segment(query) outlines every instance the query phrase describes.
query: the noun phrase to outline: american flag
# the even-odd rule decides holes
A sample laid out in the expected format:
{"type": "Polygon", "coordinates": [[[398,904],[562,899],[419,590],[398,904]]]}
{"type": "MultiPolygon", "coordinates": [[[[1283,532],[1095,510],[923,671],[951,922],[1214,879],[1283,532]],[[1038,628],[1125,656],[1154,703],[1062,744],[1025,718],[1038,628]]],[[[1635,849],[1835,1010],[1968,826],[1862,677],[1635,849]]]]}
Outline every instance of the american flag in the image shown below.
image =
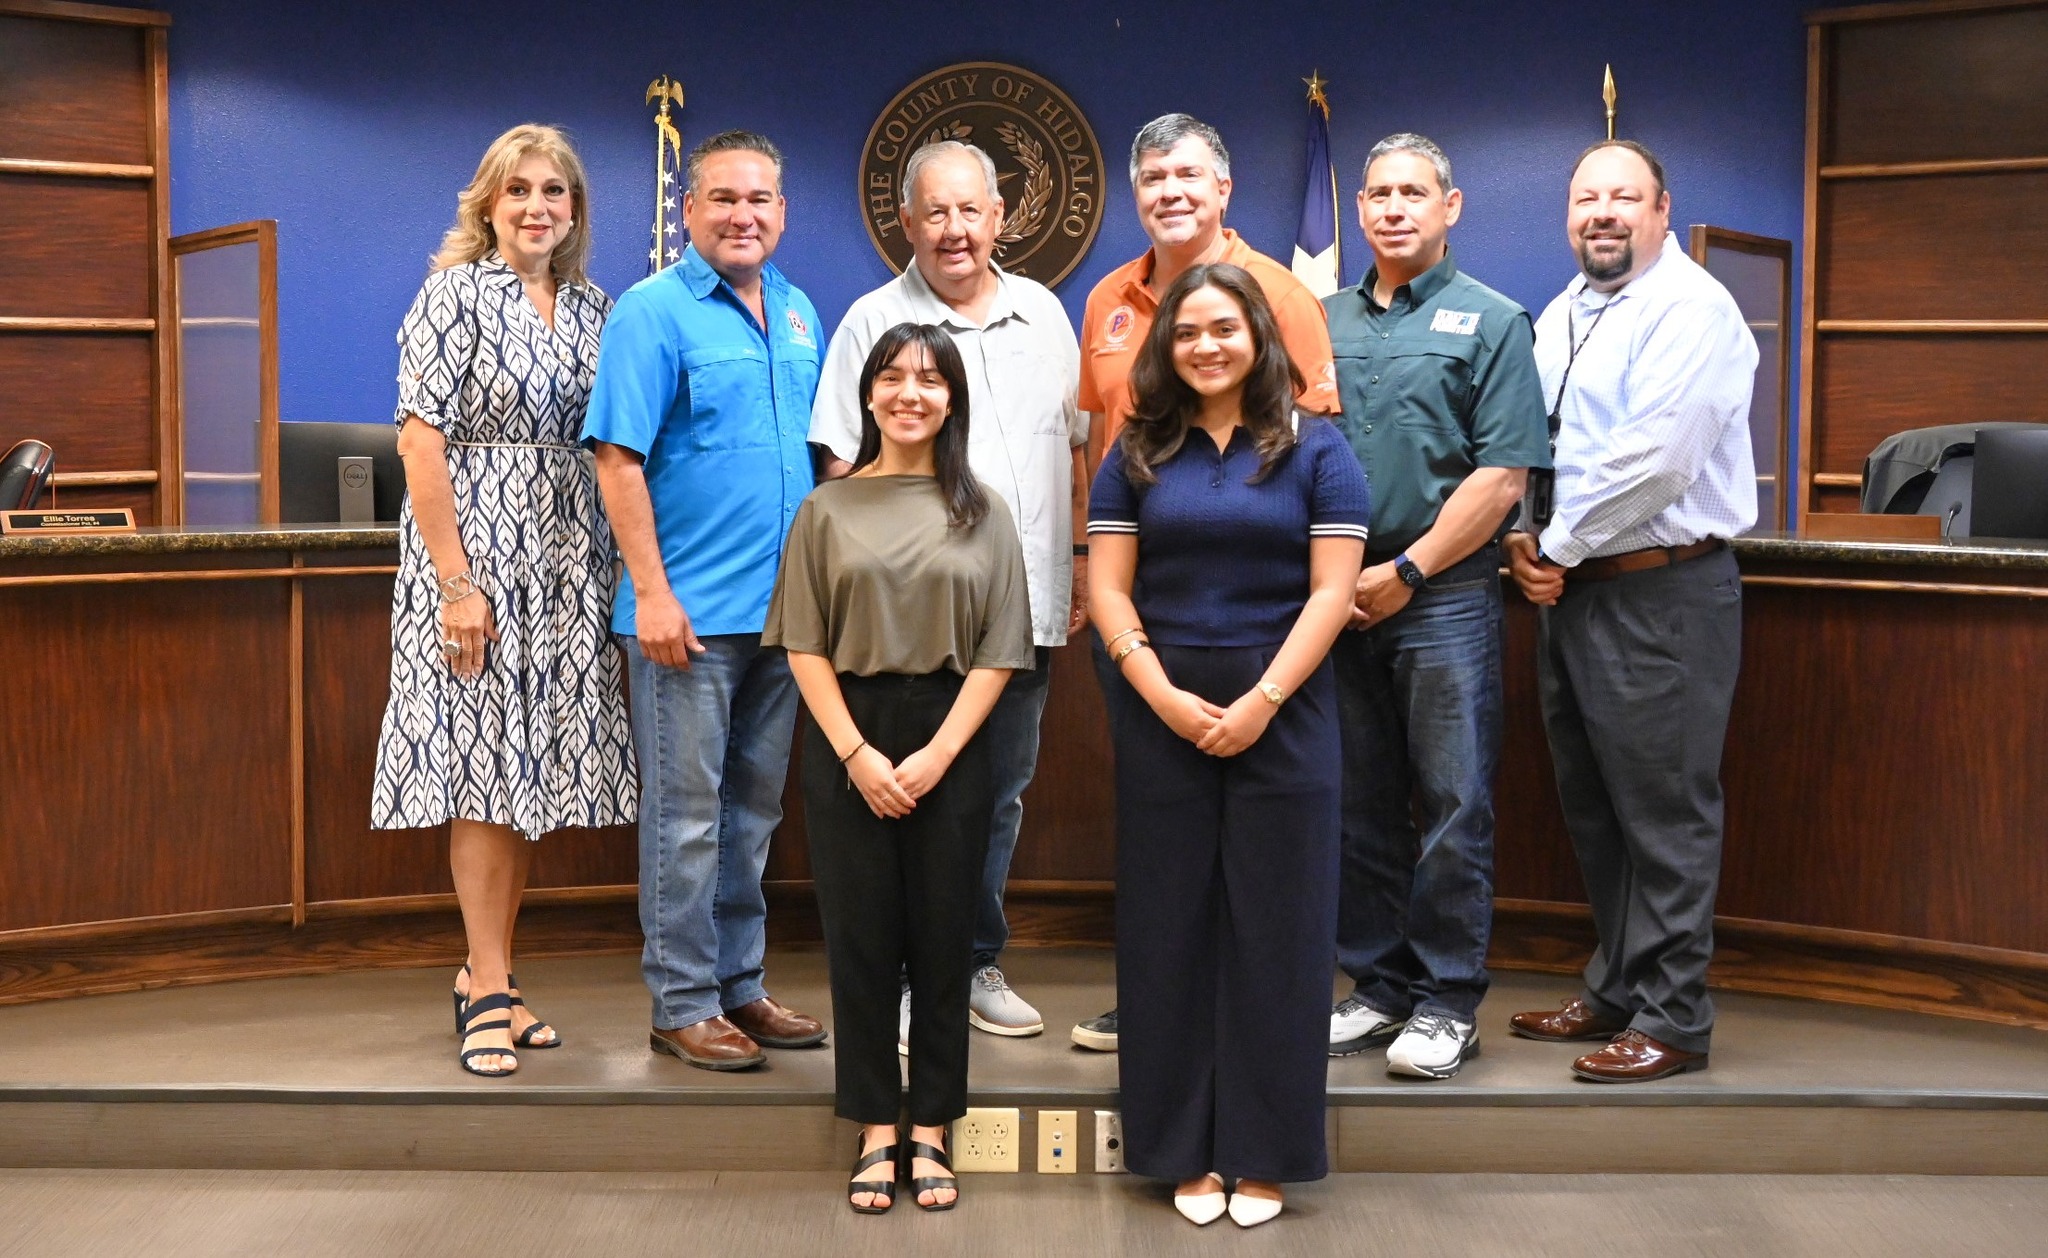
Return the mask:
{"type": "Polygon", "coordinates": [[[680,208],[684,175],[680,134],[670,116],[671,103],[680,109],[685,95],[681,84],[664,75],[649,85],[646,98],[649,103],[660,102],[655,120],[657,157],[654,213],[651,230],[648,271],[650,275],[679,260],[687,239],[680,208]]]}

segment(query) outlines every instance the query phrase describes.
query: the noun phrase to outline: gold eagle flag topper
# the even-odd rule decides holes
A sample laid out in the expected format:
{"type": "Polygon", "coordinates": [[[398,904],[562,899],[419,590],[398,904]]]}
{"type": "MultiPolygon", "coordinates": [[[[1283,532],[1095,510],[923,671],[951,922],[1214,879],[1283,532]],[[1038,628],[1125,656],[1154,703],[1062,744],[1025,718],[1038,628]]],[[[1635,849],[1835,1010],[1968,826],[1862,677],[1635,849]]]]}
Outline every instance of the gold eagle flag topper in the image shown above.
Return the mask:
{"type": "Polygon", "coordinates": [[[671,103],[679,110],[685,102],[682,84],[663,74],[650,84],[645,97],[646,103],[660,103],[654,120],[656,145],[655,209],[652,223],[648,273],[652,274],[679,259],[685,240],[679,206],[683,163],[680,133],[670,116],[671,103]]]}
{"type": "Polygon", "coordinates": [[[1611,141],[1615,138],[1615,126],[1617,93],[1610,63],[1605,68],[1602,95],[1605,106],[1607,139],[1611,141]]]}

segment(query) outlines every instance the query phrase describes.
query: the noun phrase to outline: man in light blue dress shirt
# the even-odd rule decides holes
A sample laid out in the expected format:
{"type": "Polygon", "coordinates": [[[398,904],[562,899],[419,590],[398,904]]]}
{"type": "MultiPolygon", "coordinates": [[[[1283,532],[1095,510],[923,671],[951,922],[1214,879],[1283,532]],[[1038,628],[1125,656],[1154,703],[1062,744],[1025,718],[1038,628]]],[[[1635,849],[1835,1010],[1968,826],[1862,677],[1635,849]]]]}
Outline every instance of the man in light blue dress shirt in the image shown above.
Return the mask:
{"type": "Polygon", "coordinates": [[[760,645],[769,600],[795,510],[814,484],[806,439],[822,349],[818,316],[809,299],[770,263],[785,222],[780,153],[764,136],[728,131],[702,142],[689,156],[683,214],[692,242],[675,264],[633,286],[619,299],[604,330],[584,437],[595,451],[601,492],[626,569],[612,617],[627,659],[633,729],[642,778],[640,814],[640,909],[644,934],[643,973],[654,1002],[650,1047],[706,1069],[731,1070],[762,1064],[762,1046],[793,1049],[823,1042],[823,1025],[772,1000],[764,986],[765,906],[761,885],[770,836],[778,823],[798,696],[783,653],[760,645]]]}
{"type": "Polygon", "coordinates": [[[1758,352],[1740,310],[1723,286],[1687,256],[1669,229],[1670,196],[1655,155],[1632,141],[1598,143],[1581,156],[1570,184],[1567,233],[1583,270],[1536,322],[1536,350],[1554,441],[1554,508],[1533,510],[1540,533],[1511,533],[1505,547],[1522,593],[1540,606],[1539,690],[1563,808],[1588,891],[1598,940],[1581,993],[1556,1010],[1516,1014],[1509,1025],[1519,1036],[1548,1041],[1608,1040],[1572,1066],[1577,1076],[1601,1082],[1640,1082],[1705,1067],[1714,1019],[1706,984],[1723,833],[1720,761],[1741,656],[1741,588],[1728,540],[1754,525],[1758,503],[1747,419],[1758,352]]]}

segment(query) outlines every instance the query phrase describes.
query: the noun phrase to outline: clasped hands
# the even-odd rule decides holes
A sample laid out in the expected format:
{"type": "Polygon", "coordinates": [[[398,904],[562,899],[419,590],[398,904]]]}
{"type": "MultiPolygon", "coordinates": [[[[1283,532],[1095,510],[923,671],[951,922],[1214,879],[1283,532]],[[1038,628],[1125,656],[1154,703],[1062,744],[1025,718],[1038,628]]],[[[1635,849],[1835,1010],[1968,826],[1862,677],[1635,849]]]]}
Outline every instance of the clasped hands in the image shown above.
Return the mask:
{"type": "Polygon", "coordinates": [[[892,764],[887,756],[871,745],[863,743],[844,763],[848,776],[876,816],[890,820],[907,816],[919,800],[937,785],[954,760],[954,755],[930,743],[911,754],[898,764],[892,764]]]}
{"type": "Polygon", "coordinates": [[[1220,757],[1237,755],[1256,743],[1272,720],[1278,707],[1256,689],[1248,691],[1225,709],[1186,690],[1173,688],[1152,705],[1158,716],[1178,735],[1191,742],[1204,753],[1220,757]]]}
{"type": "Polygon", "coordinates": [[[1510,572],[1524,596],[1530,603],[1554,607],[1563,593],[1566,569],[1541,557],[1537,540],[1526,532],[1510,532],[1503,540],[1503,548],[1507,556],[1510,572]]]}

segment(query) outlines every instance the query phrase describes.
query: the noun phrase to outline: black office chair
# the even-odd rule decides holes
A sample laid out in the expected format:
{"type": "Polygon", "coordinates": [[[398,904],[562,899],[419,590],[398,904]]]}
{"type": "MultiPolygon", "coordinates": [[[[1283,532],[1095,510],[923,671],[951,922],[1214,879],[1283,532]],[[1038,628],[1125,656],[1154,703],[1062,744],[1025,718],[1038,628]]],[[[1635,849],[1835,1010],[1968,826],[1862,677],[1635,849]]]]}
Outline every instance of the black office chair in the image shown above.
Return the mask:
{"type": "Polygon", "coordinates": [[[2023,428],[1984,429],[1977,434],[1971,536],[1995,538],[2048,539],[2048,425],[2023,428]]]}
{"type": "Polygon", "coordinates": [[[1938,516],[1941,520],[1941,532],[1944,539],[1972,536],[1972,509],[1975,462],[1974,453],[1949,456],[1934,475],[1917,510],[1911,514],[1938,516]]]}
{"type": "Polygon", "coordinates": [[[54,455],[51,447],[41,441],[29,439],[16,443],[0,460],[0,509],[25,510],[32,508],[53,473],[54,455]]]}

